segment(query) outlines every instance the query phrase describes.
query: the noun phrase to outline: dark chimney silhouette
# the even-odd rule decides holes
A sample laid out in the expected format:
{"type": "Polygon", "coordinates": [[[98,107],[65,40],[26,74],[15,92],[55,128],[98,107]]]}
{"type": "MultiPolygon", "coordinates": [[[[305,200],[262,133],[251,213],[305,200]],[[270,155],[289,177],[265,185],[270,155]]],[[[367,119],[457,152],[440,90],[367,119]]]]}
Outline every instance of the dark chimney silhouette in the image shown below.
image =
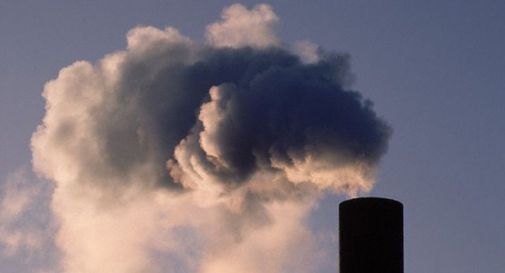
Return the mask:
{"type": "Polygon", "coordinates": [[[340,247],[340,273],[403,273],[403,205],[399,202],[394,200],[382,198],[367,197],[352,199],[340,203],[339,210],[339,223],[340,227],[339,231],[340,247]]]}

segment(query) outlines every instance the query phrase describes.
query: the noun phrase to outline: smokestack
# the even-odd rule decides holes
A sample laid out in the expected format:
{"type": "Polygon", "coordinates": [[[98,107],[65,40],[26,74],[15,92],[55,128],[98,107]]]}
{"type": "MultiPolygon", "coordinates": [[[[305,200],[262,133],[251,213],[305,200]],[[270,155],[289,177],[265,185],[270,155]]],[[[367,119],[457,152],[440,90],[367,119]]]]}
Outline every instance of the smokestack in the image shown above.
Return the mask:
{"type": "Polygon", "coordinates": [[[382,198],[372,198],[358,198],[345,201],[340,204],[339,209],[339,221],[340,229],[339,233],[340,243],[340,273],[403,273],[403,205],[399,202],[394,200],[382,198]]]}

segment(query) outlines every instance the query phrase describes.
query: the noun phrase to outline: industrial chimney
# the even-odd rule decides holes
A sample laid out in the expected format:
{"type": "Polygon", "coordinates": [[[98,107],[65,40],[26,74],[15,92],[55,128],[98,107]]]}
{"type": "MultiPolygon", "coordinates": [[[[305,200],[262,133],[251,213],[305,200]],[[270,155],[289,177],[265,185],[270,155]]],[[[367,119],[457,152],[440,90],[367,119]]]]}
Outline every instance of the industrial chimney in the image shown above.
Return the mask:
{"type": "Polygon", "coordinates": [[[340,243],[340,273],[403,273],[403,205],[399,202],[391,199],[366,197],[353,199],[342,202],[339,207],[339,221],[340,229],[339,233],[340,243]]]}

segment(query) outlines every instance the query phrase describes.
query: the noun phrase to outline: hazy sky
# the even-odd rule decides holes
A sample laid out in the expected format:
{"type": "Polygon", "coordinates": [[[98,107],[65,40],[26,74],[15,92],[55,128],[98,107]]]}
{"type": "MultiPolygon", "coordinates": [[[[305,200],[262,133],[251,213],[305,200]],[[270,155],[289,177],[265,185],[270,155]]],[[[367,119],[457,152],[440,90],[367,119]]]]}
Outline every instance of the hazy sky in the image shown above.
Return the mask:
{"type": "MultiPolygon", "coordinates": [[[[328,50],[349,53],[355,78],[354,88],[373,101],[376,112],[389,122],[394,131],[387,153],[382,161],[376,185],[370,194],[398,199],[405,204],[405,272],[431,272],[501,272],[505,266],[505,143],[505,109],[503,105],[505,86],[505,22],[503,1],[309,1],[268,1],[280,18],[276,33],[285,42],[308,40],[328,50]]],[[[206,25],[217,20],[222,9],[235,1],[66,1],[54,0],[22,1],[4,0],[0,4],[0,130],[0,181],[6,183],[10,175],[24,166],[29,168],[31,159],[30,138],[44,114],[44,101],[40,94],[45,82],[56,77],[59,70],[77,60],[96,61],[111,52],[125,48],[125,34],[136,25],[150,25],[160,28],[171,25],[195,41],[202,41],[206,25]]],[[[337,230],[337,205],[344,197],[327,197],[312,215],[311,224],[317,230],[337,230]]],[[[30,272],[41,261],[15,256],[0,258],[0,272],[30,272]]],[[[263,2],[242,1],[248,8],[263,2]]],[[[328,247],[338,250],[335,242],[328,247]]],[[[333,272],[334,268],[328,267],[324,272],[333,272]]]]}

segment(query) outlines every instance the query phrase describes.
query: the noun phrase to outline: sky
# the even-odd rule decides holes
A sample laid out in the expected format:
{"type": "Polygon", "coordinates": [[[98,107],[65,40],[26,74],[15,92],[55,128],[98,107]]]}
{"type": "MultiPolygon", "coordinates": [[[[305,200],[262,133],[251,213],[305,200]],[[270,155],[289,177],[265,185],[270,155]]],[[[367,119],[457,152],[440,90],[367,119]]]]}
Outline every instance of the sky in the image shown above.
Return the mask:
{"type": "MultiPolygon", "coordinates": [[[[389,197],[401,201],[405,207],[405,272],[501,272],[505,266],[504,203],[505,131],[503,99],[505,57],[502,52],[505,47],[505,20],[501,13],[505,7],[502,1],[445,1],[312,1],[310,5],[303,1],[267,1],[280,20],[275,27],[277,36],[285,43],[293,44],[299,41],[309,41],[328,51],[348,53],[354,78],[353,88],[374,102],[374,111],[390,124],[393,131],[387,152],[380,161],[375,187],[365,195],[389,197]]],[[[45,100],[41,95],[45,83],[57,77],[60,69],[80,60],[96,62],[105,55],[126,48],[126,33],[137,26],[153,26],[160,29],[171,26],[196,42],[204,42],[205,26],[217,21],[223,9],[236,1],[96,1],[7,1],[0,2],[0,29],[2,34],[0,51],[0,182],[5,193],[10,181],[26,180],[22,186],[30,189],[34,183],[38,191],[49,191],[31,172],[32,153],[29,140],[45,114],[45,100]]],[[[59,254],[52,242],[44,242],[45,257],[26,250],[12,254],[4,243],[0,272],[48,272],[59,254]]],[[[310,213],[310,229],[327,233],[338,231],[337,206],[346,196],[328,194],[310,213]]],[[[319,272],[336,272],[337,262],[335,257],[320,268],[319,272]]],[[[329,240],[324,246],[327,251],[337,253],[337,242],[329,240]]],[[[42,206],[48,205],[28,190],[27,198],[42,206]]],[[[249,9],[262,2],[242,1],[249,9]]],[[[53,228],[47,219],[42,219],[38,225],[53,228]]],[[[33,212],[28,218],[35,219],[33,212]]]]}

